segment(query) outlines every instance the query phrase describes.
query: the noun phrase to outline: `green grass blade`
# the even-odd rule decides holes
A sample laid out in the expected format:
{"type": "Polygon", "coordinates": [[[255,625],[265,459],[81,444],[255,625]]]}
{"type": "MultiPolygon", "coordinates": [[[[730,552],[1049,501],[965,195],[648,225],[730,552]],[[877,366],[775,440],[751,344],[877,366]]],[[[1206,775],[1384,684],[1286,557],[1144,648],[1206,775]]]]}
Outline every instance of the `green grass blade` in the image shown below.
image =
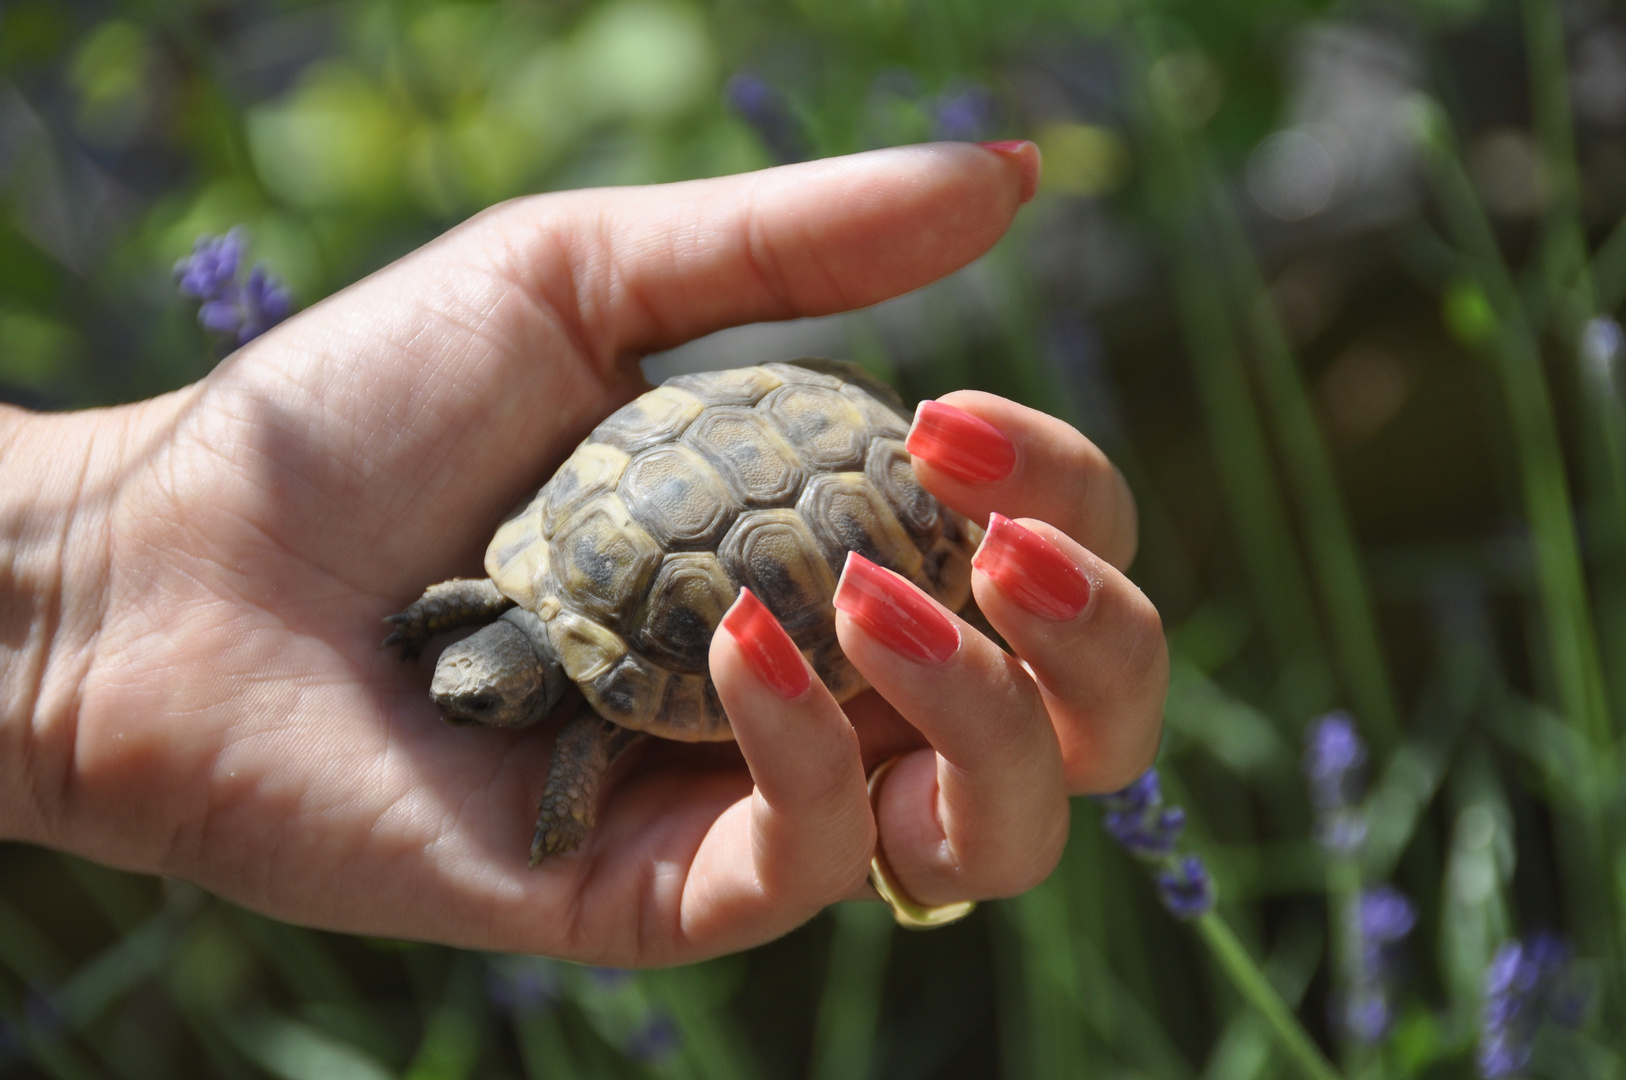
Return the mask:
{"type": "Polygon", "coordinates": [[[1074,964],[1064,896],[1056,876],[1003,906],[1013,919],[1018,930],[1024,985],[1028,1076],[1035,1080],[1070,1080],[1090,1073],[1087,1051],[1077,1019],[1081,991],[1078,969],[1074,964]]]}
{"type": "Polygon", "coordinates": [[[394,1080],[395,1074],[375,1058],[349,1043],[335,1038],[313,1025],[267,1013],[226,1022],[227,1032],[239,1049],[268,1072],[282,1080],[394,1080]]]}
{"type": "Polygon", "coordinates": [[[1284,1054],[1301,1075],[1311,1080],[1339,1080],[1340,1075],[1305,1031],[1264,973],[1251,957],[1221,916],[1212,911],[1196,919],[1194,925],[1222,970],[1245,1000],[1256,1010],[1277,1040],[1284,1054]]]}
{"type": "Polygon", "coordinates": [[[882,1001],[882,990],[895,922],[889,910],[882,904],[847,903],[835,906],[831,913],[836,928],[831,940],[829,968],[819,1002],[809,1072],[810,1080],[860,1080],[875,1073],[875,1041],[882,1001]]]}

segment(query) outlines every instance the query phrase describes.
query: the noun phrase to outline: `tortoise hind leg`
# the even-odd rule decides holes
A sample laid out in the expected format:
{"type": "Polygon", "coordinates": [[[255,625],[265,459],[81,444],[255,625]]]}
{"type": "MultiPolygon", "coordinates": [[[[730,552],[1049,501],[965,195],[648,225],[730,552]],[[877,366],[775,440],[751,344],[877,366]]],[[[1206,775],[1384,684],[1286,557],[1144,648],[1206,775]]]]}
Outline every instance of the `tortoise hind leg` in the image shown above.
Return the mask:
{"type": "Polygon", "coordinates": [[[568,853],[578,847],[595,824],[598,794],[603,778],[613,761],[626,749],[644,736],[640,733],[604,720],[584,704],[575,717],[561,730],[551,754],[548,774],[540,801],[537,825],[529,860],[532,869],[549,856],[568,853]]]}
{"type": "Polygon", "coordinates": [[[429,587],[421,597],[400,614],[388,616],[384,620],[395,628],[382,643],[381,647],[399,646],[401,661],[414,659],[434,635],[469,625],[490,622],[514,604],[488,579],[452,579],[429,587]]]}

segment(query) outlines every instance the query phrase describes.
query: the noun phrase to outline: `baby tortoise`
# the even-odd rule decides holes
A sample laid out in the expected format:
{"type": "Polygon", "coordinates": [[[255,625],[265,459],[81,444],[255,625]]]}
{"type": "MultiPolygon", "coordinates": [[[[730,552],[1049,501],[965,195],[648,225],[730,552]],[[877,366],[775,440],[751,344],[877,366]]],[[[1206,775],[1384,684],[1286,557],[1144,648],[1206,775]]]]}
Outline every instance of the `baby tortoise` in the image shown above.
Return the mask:
{"type": "Polygon", "coordinates": [[[488,626],[441,653],[430,692],[447,721],[525,727],[546,717],[573,682],[586,702],[556,741],[540,805],[530,864],[577,848],[594,824],[599,783],[616,756],[645,734],[687,742],[731,740],[732,732],[708,671],[709,641],[743,585],[774,613],[836,698],[844,702],[867,686],[837,644],[831,598],[848,550],[910,578],[953,611],[968,605],[971,557],[983,530],[938,502],[917,483],[905,447],[908,417],[896,392],[851,363],[812,359],[675,377],[625,406],[600,424],[526,506],[500,525],[484,557],[488,579],[455,579],[432,586],[404,612],[388,619],[404,660],[416,656],[432,635],[474,623],[488,626]]]}

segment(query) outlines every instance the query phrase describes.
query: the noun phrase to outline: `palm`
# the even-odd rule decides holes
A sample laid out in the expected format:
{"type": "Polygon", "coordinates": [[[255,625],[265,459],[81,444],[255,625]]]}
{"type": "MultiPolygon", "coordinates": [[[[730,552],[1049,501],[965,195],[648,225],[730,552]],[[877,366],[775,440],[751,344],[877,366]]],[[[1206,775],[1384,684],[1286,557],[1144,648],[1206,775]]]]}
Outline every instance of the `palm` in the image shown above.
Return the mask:
{"type": "Polygon", "coordinates": [[[653,748],[618,788],[585,855],[535,873],[525,867],[532,816],[546,770],[548,740],[530,734],[448,727],[436,717],[423,667],[402,668],[378,648],[382,618],[435,579],[475,571],[492,526],[601,418],[641,383],[628,356],[708,330],[741,309],[767,316],[840,309],[928,280],[981,250],[1003,224],[1004,211],[970,234],[895,268],[869,266],[841,288],[824,279],[751,298],[698,296],[679,265],[660,265],[640,295],[595,294],[558,236],[521,256],[472,227],[392,267],[269,335],[157,409],[164,417],[114,505],[106,619],[80,699],[75,743],[77,812],[123,822],[86,854],[180,875],[266,911],[338,928],[627,962],[658,962],[735,946],[784,930],[813,912],[793,910],[732,932],[728,904],[708,905],[705,849],[749,842],[734,807],[751,794],[751,779],[733,748],[653,748]]]}

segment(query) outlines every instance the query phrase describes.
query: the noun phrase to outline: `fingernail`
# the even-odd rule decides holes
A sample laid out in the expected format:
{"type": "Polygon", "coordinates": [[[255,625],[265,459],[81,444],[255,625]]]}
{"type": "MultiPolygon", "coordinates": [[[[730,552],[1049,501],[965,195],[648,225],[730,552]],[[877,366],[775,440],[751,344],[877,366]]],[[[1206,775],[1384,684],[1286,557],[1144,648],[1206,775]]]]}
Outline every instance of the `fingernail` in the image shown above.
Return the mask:
{"type": "Polygon", "coordinates": [[[984,539],[972,558],[972,565],[988,577],[1019,606],[1036,615],[1058,620],[1072,618],[1082,611],[1090,599],[1091,585],[1081,569],[1049,540],[995,512],[990,519],[984,539]]]}
{"type": "Polygon", "coordinates": [[[735,603],[723,617],[720,624],[735,640],[752,670],[773,692],[786,699],[797,699],[809,689],[810,679],[804,660],[794,643],[773,615],[748,589],[742,588],[735,603]]]}
{"type": "Polygon", "coordinates": [[[1015,444],[992,424],[965,410],[936,401],[928,400],[920,403],[906,441],[907,451],[961,481],[969,483],[988,483],[1006,479],[1014,469],[1016,458],[1015,444]]]}
{"type": "Polygon", "coordinates": [[[1022,191],[1020,202],[1025,203],[1032,199],[1037,190],[1042,168],[1041,152],[1037,144],[1029,140],[1003,140],[1005,141],[982,142],[977,145],[1012,161],[1020,167],[1022,178],[1022,191]]]}
{"type": "Polygon", "coordinates": [[[877,565],[856,552],[849,552],[833,601],[835,607],[849,615],[882,644],[918,663],[932,665],[942,664],[958,651],[961,641],[958,628],[919,590],[899,576],[877,565]]]}

